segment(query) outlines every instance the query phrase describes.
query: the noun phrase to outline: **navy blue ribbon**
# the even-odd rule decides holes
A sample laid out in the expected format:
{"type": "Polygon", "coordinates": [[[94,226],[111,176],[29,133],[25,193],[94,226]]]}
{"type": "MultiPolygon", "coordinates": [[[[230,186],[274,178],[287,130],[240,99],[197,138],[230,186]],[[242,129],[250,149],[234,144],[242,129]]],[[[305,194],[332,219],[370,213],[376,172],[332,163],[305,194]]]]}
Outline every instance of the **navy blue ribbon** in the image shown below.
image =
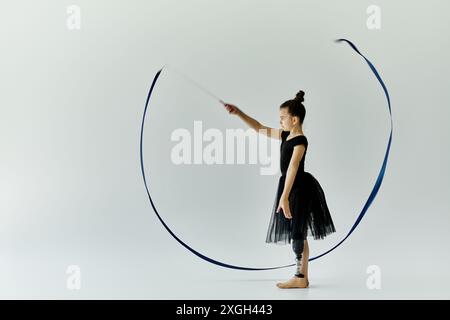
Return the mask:
{"type": "MultiPolygon", "coordinates": [[[[148,186],[144,168],[143,153],[143,139],[145,119],[147,110],[152,93],[158,79],[163,69],[163,68],[157,72],[154,78],[148,94],[142,119],[140,141],[140,155],[141,169],[145,187],[151,205],[161,223],[172,236],[177,241],[187,249],[205,261],[224,267],[234,269],[251,271],[270,270],[284,268],[293,266],[296,264],[291,264],[277,267],[255,268],[245,267],[227,264],[213,259],[206,256],[197,251],[179,239],[167,225],[161,217],[156,208],[151,197],[148,186]]],[[[338,39],[334,42],[347,42],[357,53],[363,57],[370,67],[383,89],[387,100],[391,123],[391,130],[387,147],[382,166],[374,186],[363,208],[349,232],[342,240],[329,250],[317,256],[310,258],[309,261],[317,259],[329,253],[334,250],[344,242],[356,228],[361,221],[377,194],[381,185],[385,172],[390,149],[392,140],[392,133],[393,129],[391,107],[389,95],[388,91],[378,72],[371,62],[363,55],[360,52],[353,43],[345,39],[338,39]]]]}
{"type": "Polygon", "coordinates": [[[311,261],[319,258],[329,253],[334,250],[344,242],[353,232],[359,224],[364,216],[366,212],[375,198],[380,188],[385,172],[386,168],[392,141],[393,123],[392,119],[391,106],[389,94],[387,88],[378,72],[374,66],[357,48],[353,43],[348,40],[344,39],[338,39],[334,42],[347,42],[359,55],[363,57],[369,66],[382,87],[384,91],[387,101],[388,108],[390,117],[390,124],[391,126],[389,138],[382,165],[379,173],[373,188],[367,200],[362,209],[355,222],[346,236],[339,242],[333,247],[327,251],[315,257],[308,259],[311,261]]]}

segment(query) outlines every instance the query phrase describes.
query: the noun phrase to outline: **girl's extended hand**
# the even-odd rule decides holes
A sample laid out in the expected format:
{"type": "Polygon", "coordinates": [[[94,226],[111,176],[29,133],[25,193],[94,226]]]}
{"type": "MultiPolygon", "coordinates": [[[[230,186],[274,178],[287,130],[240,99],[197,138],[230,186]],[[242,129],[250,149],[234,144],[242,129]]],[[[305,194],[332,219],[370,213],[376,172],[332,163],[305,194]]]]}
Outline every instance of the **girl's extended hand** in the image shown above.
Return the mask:
{"type": "Polygon", "coordinates": [[[276,211],[278,213],[281,208],[283,211],[284,216],[288,219],[292,219],[291,210],[290,212],[289,202],[287,198],[282,197],[280,200],[278,207],[276,211]]]}
{"type": "Polygon", "coordinates": [[[234,114],[236,115],[240,113],[241,112],[239,108],[236,106],[231,104],[225,103],[224,106],[230,114],[234,114]]]}

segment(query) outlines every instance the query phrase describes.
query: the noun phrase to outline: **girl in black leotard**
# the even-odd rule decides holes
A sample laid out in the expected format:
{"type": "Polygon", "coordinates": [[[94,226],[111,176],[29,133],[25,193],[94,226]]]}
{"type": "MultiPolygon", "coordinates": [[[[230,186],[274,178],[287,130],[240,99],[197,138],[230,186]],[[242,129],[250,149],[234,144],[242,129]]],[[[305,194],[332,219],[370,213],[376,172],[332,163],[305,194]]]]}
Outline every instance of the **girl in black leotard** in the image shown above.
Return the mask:
{"type": "Polygon", "coordinates": [[[285,282],[277,283],[278,288],[305,288],[309,286],[308,273],[308,265],[309,251],[307,236],[312,236],[316,239],[322,239],[331,233],[336,231],[328,208],[323,189],[313,175],[308,172],[304,171],[305,157],[309,143],[303,132],[302,127],[306,112],[304,105],[304,91],[299,91],[294,99],[285,101],[280,107],[280,129],[266,127],[246,114],[233,104],[224,105],[230,114],[235,114],[251,127],[261,133],[266,134],[269,138],[281,139],[280,154],[280,169],[282,174],[279,179],[275,200],[272,210],[265,243],[286,244],[292,243],[292,247],[295,254],[296,270],[294,277],[285,282]]]}

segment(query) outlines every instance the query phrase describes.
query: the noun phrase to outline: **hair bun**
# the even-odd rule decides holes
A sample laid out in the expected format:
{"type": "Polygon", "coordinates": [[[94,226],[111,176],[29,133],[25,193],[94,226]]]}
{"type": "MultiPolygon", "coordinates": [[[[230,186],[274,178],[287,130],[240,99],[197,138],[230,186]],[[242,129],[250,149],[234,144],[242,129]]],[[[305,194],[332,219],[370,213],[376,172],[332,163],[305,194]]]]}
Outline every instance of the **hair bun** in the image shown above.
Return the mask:
{"type": "Polygon", "coordinates": [[[300,102],[302,102],[304,101],[304,93],[305,95],[304,91],[300,90],[296,95],[297,96],[293,99],[300,102]]]}

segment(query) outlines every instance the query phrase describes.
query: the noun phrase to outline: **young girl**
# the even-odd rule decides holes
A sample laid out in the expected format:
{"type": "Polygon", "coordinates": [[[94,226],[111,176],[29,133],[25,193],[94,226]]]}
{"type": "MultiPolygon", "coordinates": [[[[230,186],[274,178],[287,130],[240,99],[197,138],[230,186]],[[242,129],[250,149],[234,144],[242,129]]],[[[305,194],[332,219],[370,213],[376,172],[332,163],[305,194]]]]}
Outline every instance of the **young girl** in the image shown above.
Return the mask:
{"type": "Polygon", "coordinates": [[[327,205],[324,192],[319,183],[311,173],[304,171],[305,156],[308,145],[307,139],[303,132],[302,127],[306,112],[304,105],[304,91],[299,91],[294,99],[286,101],[280,106],[280,121],[281,129],[267,127],[261,124],[256,120],[247,115],[233,104],[223,104],[229,113],[236,115],[252,128],[258,132],[273,138],[281,140],[280,155],[280,167],[282,175],[279,179],[278,187],[266,238],[266,243],[290,244],[292,239],[292,248],[295,254],[296,271],[293,277],[285,282],[277,283],[278,288],[305,288],[309,287],[308,270],[309,248],[306,236],[312,236],[316,239],[322,239],[329,234],[336,231],[327,205]]]}

